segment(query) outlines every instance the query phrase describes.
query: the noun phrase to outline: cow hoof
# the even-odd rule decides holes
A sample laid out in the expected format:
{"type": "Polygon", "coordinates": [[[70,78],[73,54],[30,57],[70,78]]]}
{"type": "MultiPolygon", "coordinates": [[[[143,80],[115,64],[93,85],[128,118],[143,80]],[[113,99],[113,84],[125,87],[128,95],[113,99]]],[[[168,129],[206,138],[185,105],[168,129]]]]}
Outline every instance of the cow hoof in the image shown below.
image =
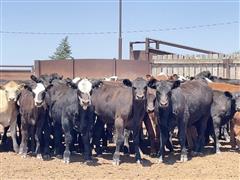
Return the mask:
{"type": "Polygon", "coordinates": [[[158,155],[155,153],[150,153],[150,157],[154,158],[155,157],[158,155]]]}
{"type": "Polygon", "coordinates": [[[62,159],[62,155],[57,155],[56,158],[58,159],[62,159]]]}
{"type": "Polygon", "coordinates": [[[47,155],[43,155],[43,160],[49,160],[50,159],[50,155],[46,154],[47,155]]]}
{"type": "Polygon", "coordinates": [[[43,159],[41,154],[37,154],[36,158],[39,159],[43,160],[41,159],[43,159]]]}
{"type": "Polygon", "coordinates": [[[192,156],[194,157],[198,155],[198,153],[194,151],[192,151],[191,153],[191,157],[192,156]]]}
{"type": "Polygon", "coordinates": [[[219,150],[215,152],[217,153],[215,154],[221,154],[221,151],[219,150]]]}
{"type": "Polygon", "coordinates": [[[19,153],[19,148],[15,148],[14,151],[15,153],[19,153]]]}
{"type": "Polygon", "coordinates": [[[142,161],[141,160],[137,160],[136,162],[138,165],[142,165],[142,161]]]}
{"type": "Polygon", "coordinates": [[[25,159],[26,157],[27,159],[27,153],[26,155],[25,153],[20,156],[25,159]]]}
{"type": "Polygon", "coordinates": [[[70,160],[68,159],[64,159],[64,163],[67,164],[71,163],[70,162],[70,160]]]}
{"type": "Polygon", "coordinates": [[[112,164],[116,166],[119,166],[120,165],[120,161],[118,160],[113,160],[112,164]]]}
{"type": "Polygon", "coordinates": [[[91,160],[87,160],[83,163],[86,165],[90,165],[94,162],[91,160]]]}
{"type": "Polygon", "coordinates": [[[188,160],[187,156],[183,155],[185,156],[181,156],[180,162],[183,162],[181,163],[186,162],[188,161],[188,160]]]}
{"type": "Polygon", "coordinates": [[[157,161],[157,164],[159,164],[163,163],[163,159],[161,158],[160,157],[157,161]]]}

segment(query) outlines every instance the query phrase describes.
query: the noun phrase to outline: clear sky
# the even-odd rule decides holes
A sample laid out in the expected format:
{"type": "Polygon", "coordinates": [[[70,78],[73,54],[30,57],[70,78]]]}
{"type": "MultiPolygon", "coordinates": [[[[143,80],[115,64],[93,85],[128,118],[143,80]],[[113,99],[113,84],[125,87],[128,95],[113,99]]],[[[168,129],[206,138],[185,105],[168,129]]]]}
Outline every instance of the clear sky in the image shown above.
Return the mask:
{"type": "MultiPolygon", "coordinates": [[[[227,53],[239,50],[239,23],[235,23],[239,20],[239,0],[197,0],[171,0],[167,1],[159,0],[123,0],[123,58],[128,59],[129,55],[129,41],[140,41],[148,37],[186,45],[204,49],[227,53]],[[204,25],[229,22],[235,22],[230,24],[190,29],[166,30],[168,28],[187,27],[197,25],[204,25]],[[125,32],[130,31],[152,30],[154,29],[162,29],[162,31],[149,31],[130,33],[125,32]]],[[[1,31],[20,32],[37,32],[50,33],[61,32],[65,33],[72,32],[89,33],[96,32],[118,32],[118,0],[114,0],[104,1],[100,0],[76,1],[50,1],[39,0],[23,1],[1,0],[1,31]]],[[[1,64],[20,65],[32,65],[34,60],[47,59],[52,55],[60,41],[66,36],[63,34],[56,35],[48,34],[44,35],[34,34],[11,34],[1,33],[1,64]]],[[[118,33],[111,33],[109,34],[88,34],[68,35],[71,46],[72,53],[73,58],[117,58],[118,37],[118,33]]]]}

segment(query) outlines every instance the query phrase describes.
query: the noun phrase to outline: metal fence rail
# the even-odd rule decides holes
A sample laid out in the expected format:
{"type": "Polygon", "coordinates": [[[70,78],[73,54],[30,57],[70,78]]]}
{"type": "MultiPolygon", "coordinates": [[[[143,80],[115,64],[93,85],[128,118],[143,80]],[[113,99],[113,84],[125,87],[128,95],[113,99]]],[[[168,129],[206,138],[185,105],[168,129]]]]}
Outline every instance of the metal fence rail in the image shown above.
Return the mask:
{"type": "Polygon", "coordinates": [[[168,75],[177,74],[185,76],[193,76],[202,71],[209,70],[212,74],[212,75],[221,77],[226,78],[236,79],[240,79],[240,58],[238,57],[227,57],[215,55],[210,56],[184,56],[168,55],[164,55],[162,56],[154,56],[151,65],[152,63],[152,75],[156,76],[160,73],[162,72],[168,75]]]}

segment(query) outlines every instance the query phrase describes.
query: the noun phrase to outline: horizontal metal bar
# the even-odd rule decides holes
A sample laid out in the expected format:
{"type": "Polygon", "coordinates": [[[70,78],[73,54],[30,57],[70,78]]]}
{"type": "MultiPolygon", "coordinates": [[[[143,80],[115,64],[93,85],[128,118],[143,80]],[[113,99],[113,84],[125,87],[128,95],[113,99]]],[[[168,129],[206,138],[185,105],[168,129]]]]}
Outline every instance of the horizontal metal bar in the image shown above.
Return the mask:
{"type": "Polygon", "coordinates": [[[211,51],[201,49],[197,48],[195,48],[188,46],[178,44],[174,43],[172,43],[164,41],[153,39],[149,38],[147,39],[151,42],[157,42],[161,44],[168,45],[166,46],[171,46],[183,49],[185,49],[198,52],[209,54],[222,54],[222,53],[211,51]]]}

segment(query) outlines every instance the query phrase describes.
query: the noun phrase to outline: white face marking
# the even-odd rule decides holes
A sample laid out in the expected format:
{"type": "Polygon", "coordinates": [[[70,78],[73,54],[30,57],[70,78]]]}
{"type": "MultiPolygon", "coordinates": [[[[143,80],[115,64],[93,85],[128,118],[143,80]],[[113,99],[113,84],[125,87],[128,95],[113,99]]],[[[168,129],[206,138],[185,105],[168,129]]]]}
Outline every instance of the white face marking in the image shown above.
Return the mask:
{"type": "Polygon", "coordinates": [[[80,77],[76,77],[71,81],[75,84],[81,79],[80,77]]]}
{"type": "Polygon", "coordinates": [[[90,94],[90,92],[92,88],[92,83],[87,79],[82,79],[78,84],[78,90],[79,88],[80,92],[90,94]]]}
{"type": "Polygon", "coordinates": [[[80,104],[85,111],[87,108],[91,103],[91,99],[90,92],[92,89],[92,83],[87,79],[82,79],[78,84],[78,88],[81,93],[81,96],[78,97],[80,101],[80,104]]]}
{"type": "Polygon", "coordinates": [[[45,87],[44,86],[42,83],[37,83],[37,84],[36,88],[32,90],[35,94],[34,101],[35,101],[35,105],[37,105],[37,103],[41,103],[43,101],[41,97],[40,98],[40,94],[44,91],[45,91],[45,87]]]}
{"type": "Polygon", "coordinates": [[[179,76],[178,80],[183,81],[184,80],[188,80],[183,76],[179,75],[179,76]]]}

